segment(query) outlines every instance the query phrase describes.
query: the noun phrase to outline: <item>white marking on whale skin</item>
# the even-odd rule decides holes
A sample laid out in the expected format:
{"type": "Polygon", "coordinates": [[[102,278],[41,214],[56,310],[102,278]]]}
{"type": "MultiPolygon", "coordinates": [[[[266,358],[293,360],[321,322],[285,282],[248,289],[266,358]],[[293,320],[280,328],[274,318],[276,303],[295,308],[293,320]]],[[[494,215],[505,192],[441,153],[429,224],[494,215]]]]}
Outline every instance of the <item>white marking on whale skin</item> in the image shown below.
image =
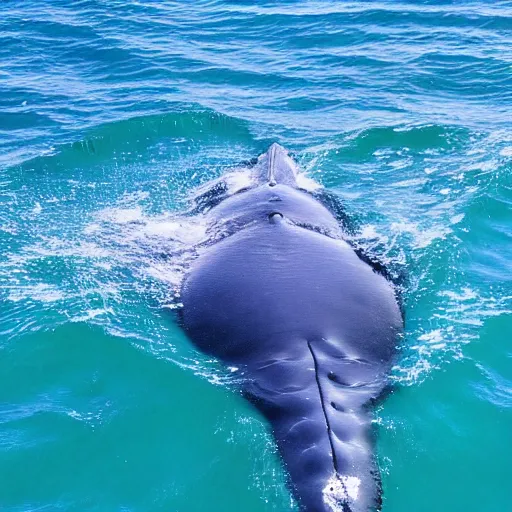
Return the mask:
{"type": "Polygon", "coordinates": [[[361,483],[360,479],[354,476],[346,475],[340,475],[334,474],[328,481],[322,492],[323,494],[324,503],[334,512],[341,512],[342,510],[341,504],[350,504],[357,500],[359,495],[359,488],[361,483]]]}

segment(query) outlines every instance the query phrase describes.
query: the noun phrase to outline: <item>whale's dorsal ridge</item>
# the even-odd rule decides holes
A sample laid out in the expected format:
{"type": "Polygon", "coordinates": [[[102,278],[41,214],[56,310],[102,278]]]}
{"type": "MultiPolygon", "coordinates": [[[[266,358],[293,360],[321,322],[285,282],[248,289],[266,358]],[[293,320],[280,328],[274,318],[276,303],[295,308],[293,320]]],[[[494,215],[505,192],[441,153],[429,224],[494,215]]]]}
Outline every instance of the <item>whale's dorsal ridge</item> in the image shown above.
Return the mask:
{"type": "Polygon", "coordinates": [[[265,183],[272,187],[280,184],[293,187],[297,187],[297,177],[298,171],[297,166],[284,147],[277,143],[273,143],[266,152],[260,156],[260,175],[256,178],[260,184],[265,183]]]}

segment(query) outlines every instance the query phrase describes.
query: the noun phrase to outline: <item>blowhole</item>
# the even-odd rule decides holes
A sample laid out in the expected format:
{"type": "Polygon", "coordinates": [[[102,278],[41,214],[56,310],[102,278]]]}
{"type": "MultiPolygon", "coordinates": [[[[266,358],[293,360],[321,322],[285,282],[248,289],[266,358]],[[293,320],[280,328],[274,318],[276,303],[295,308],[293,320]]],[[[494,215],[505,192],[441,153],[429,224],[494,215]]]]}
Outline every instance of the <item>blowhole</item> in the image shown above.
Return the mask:
{"type": "Polygon", "coordinates": [[[279,212],[273,212],[268,215],[268,218],[271,223],[275,223],[282,219],[283,219],[283,214],[282,214],[279,212]]]}

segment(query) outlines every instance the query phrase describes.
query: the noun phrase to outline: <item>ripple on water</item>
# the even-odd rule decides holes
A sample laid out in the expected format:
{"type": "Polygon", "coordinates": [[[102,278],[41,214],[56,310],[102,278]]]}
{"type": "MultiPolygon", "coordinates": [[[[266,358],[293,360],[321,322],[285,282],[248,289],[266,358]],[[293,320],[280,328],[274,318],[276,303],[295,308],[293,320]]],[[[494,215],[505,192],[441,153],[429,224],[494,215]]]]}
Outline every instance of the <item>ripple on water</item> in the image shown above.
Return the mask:
{"type": "Polygon", "coordinates": [[[502,441],[510,432],[510,322],[512,307],[510,210],[512,183],[510,4],[506,2],[325,2],[250,3],[213,0],[190,2],[53,2],[50,7],[37,2],[16,0],[3,4],[0,27],[0,335],[2,375],[7,376],[0,419],[6,427],[0,435],[6,479],[13,510],[90,508],[100,503],[132,510],[155,507],[205,510],[214,502],[225,511],[254,499],[246,509],[293,510],[266,434],[248,411],[225,419],[218,390],[240,377],[195,352],[169,318],[180,301],[175,295],[187,263],[186,251],[170,265],[162,255],[190,248],[205,235],[201,220],[180,218],[196,188],[278,141],[292,150],[310,179],[340,194],[355,225],[353,241],[375,251],[388,263],[406,270],[404,292],[407,333],[393,377],[403,387],[377,413],[387,509],[429,511],[433,489],[446,510],[503,510],[509,505],[507,474],[510,455],[502,441]],[[192,422],[184,422],[181,387],[201,398],[192,422]],[[214,436],[195,428],[219,414],[214,436]],[[71,440],[78,457],[72,466],[65,464],[71,440]],[[157,429],[151,440],[145,439],[140,421],[157,429]],[[214,493],[231,481],[233,493],[214,493]],[[242,459],[257,461],[245,474],[242,459]],[[95,465],[90,456],[102,452],[102,463],[95,465]],[[89,375],[95,367],[108,381],[89,375]],[[174,362],[159,371],[158,361],[174,362]],[[218,385],[201,388],[205,378],[218,385]],[[224,454],[231,463],[215,463],[224,454]]]}

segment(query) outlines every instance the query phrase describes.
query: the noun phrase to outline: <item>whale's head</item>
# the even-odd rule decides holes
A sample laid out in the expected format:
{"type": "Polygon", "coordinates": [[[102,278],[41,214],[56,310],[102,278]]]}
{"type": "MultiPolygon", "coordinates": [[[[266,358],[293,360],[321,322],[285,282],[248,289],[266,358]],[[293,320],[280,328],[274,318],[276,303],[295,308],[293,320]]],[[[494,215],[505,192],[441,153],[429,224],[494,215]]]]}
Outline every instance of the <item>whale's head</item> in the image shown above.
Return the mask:
{"type": "Polygon", "coordinates": [[[259,222],[274,224],[280,219],[337,238],[341,237],[340,225],[330,210],[312,192],[320,186],[311,187],[312,180],[306,177],[282,145],[275,143],[243,170],[233,172],[212,183],[206,185],[194,199],[197,208],[191,211],[204,213],[207,218],[208,230],[216,239],[259,222]]]}
{"type": "Polygon", "coordinates": [[[297,182],[298,170],[295,163],[286,150],[280,145],[275,143],[270,146],[267,152],[260,155],[257,163],[254,168],[254,179],[258,185],[267,185],[271,187],[278,185],[286,185],[292,187],[297,187],[297,182]]]}

